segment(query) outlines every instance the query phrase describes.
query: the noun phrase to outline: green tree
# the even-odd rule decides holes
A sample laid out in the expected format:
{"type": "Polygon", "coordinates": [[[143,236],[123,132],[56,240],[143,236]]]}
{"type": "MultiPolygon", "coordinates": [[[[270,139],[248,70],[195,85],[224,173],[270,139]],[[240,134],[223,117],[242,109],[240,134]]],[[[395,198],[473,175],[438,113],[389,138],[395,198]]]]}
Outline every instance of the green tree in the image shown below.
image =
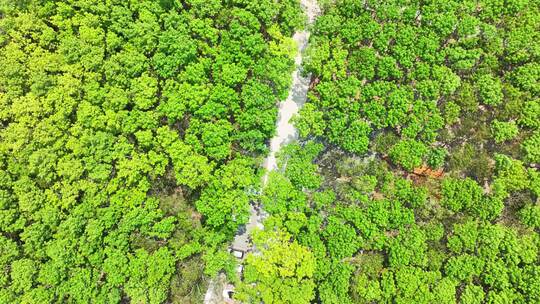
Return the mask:
{"type": "Polygon", "coordinates": [[[480,99],[484,104],[493,106],[497,105],[501,103],[503,98],[502,85],[499,79],[491,75],[483,75],[479,77],[477,84],[478,84],[478,92],[480,99]]]}
{"type": "Polygon", "coordinates": [[[34,283],[35,276],[38,270],[34,261],[29,259],[21,259],[14,261],[11,265],[11,279],[12,283],[11,286],[11,290],[16,293],[23,293],[29,291],[32,287],[34,283]]]}
{"type": "Polygon", "coordinates": [[[297,128],[300,136],[301,137],[305,138],[309,136],[323,136],[325,128],[324,114],[316,109],[313,104],[309,103],[300,110],[298,116],[295,116],[293,120],[296,128],[297,128]]]}
{"type": "Polygon", "coordinates": [[[518,135],[519,131],[518,127],[514,121],[506,122],[501,122],[497,120],[494,120],[491,125],[493,137],[496,143],[499,143],[513,139],[518,135]]]}
{"type": "Polygon", "coordinates": [[[139,303],[172,302],[194,290],[179,302],[189,302],[198,297],[197,289],[204,285],[203,268],[210,274],[230,267],[224,263],[224,245],[247,218],[250,194],[257,183],[254,160],[266,149],[266,142],[273,135],[277,110],[274,104],[285,95],[290,84],[296,49],[290,36],[304,21],[298,1],[267,1],[260,5],[247,1],[137,1],[129,3],[120,1],[24,1],[0,3],[0,122],[0,260],[0,303],[119,303],[127,300],[139,303]],[[192,275],[182,276],[183,267],[196,264],[192,275]],[[184,287],[180,293],[170,292],[176,283],[184,287]]]}
{"type": "Polygon", "coordinates": [[[521,221],[526,225],[530,227],[536,228],[540,227],[540,206],[536,205],[526,205],[521,209],[519,213],[521,221]]]}
{"type": "Polygon", "coordinates": [[[245,158],[237,158],[221,168],[216,172],[209,185],[204,189],[196,203],[197,210],[205,216],[206,224],[211,227],[217,230],[222,230],[228,234],[230,234],[236,230],[238,226],[247,223],[249,216],[249,204],[250,198],[247,192],[255,183],[256,179],[252,165],[252,160],[245,158]]]}
{"type": "Polygon", "coordinates": [[[473,180],[469,178],[464,179],[446,178],[442,184],[442,205],[455,212],[466,210],[479,203],[484,199],[482,188],[473,180]]]}
{"type": "Polygon", "coordinates": [[[430,167],[435,168],[442,168],[445,163],[446,158],[448,154],[447,150],[443,148],[437,147],[438,148],[433,148],[428,152],[427,159],[427,163],[430,167]]]}
{"type": "Polygon", "coordinates": [[[540,127],[540,100],[534,100],[525,102],[521,115],[518,121],[520,125],[531,128],[536,128],[540,127]]]}
{"type": "Polygon", "coordinates": [[[461,112],[461,108],[459,105],[454,102],[449,102],[445,104],[444,109],[444,117],[446,124],[452,124],[457,122],[459,118],[461,112]]]}
{"type": "Polygon", "coordinates": [[[301,189],[305,188],[310,189],[317,189],[321,183],[321,176],[317,175],[318,166],[313,162],[324,146],[320,144],[311,141],[302,145],[295,143],[283,147],[278,156],[278,166],[284,167],[285,175],[297,189],[301,189]]]}
{"type": "Polygon", "coordinates": [[[529,162],[534,163],[539,163],[540,161],[540,150],[539,146],[540,142],[540,132],[536,130],[536,132],[532,134],[532,136],[525,140],[522,144],[522,148],[525,155],[525,159],[529,162]]]}
{"type": "Polygon", "coordinates": [[[481,286],[470,284],[465,287],[463,294],[462,294],[460,300],[461,298],[462,303],[467,304],[479,304],[484,302],[485,296],[485,295],[484,291],[481,286]]]}
{"type": "Polygon", "coordinates": [[[310,303],[314,298],[315,284],[313,280],[315,261],[312,253],[305,247],[290,241],[290,235],[280,230],[276,231],[262,231],[254,234],[254,243],[260,250],[260,255],[251,254],[246,257],[246,263],[244,273],[244,280],[237,288],[235,298],[241,301],[252,302],[262,301],[266,303],[310,303]]]}
{"type": "Polygon", "coordinates": [[[357,236],[356,230],[349,224],[335,217],[328,217],[328,223],[322,235],[326,240],[329,255],[336,259],[340,259],[354,255],[358,250],[360,246],[360,240],[357,236]]]}
{"type": "Polygon", "coordinates": [[[271,214],[283,214],[289,211],[304,211],[307,206],[307,199],[304,193],[296,189],[292,183],[285,177],[281,174],[273,171],[269,173],[267,185],[263,190],[260,200],[263,205],[265,210],[271,214]]]}
{"type": "Polygon", "coordinates": [[[406,171],[412,171],[413,169],[422,165],[423,159],[428,151],[427,147],[421,142],[414,140],[402,140],[392,147],[389,153],[390,158],[397,164],[402,166],[406,171]]]}

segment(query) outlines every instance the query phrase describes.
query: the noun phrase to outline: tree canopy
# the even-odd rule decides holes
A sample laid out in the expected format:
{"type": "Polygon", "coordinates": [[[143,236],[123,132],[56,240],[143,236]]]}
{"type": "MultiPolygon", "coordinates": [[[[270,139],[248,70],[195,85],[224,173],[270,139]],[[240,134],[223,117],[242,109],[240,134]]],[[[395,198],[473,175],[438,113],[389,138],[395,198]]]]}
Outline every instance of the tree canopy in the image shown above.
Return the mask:
{"type": "Polygon", "coordinates": [[[540,301],[535,278],[539,268],[539,141],[538,71],[540,56],[540,4],[536,1],[369,1],[320,1],[323,11],[314,24],[303,67],[312,76],[307,103],[294,120],[301,139],[281,155],[286,166],[273,175],[260,200],[269,204],[267,225],[288,231],[295,241],[311,250],[315,259],[315,303],[534,303],[540,301]],[[324,147],[307,154],[315,145],[324,147]],[[303,170],[296,170],[296,163],[302,163],[303,170]]]}
{"type": "Polygon", "coordinates": [[[321,13],[307,29],[299,0],[100,0],[24,0],[0,2],[0,303],[200,303],[209,280],[222,271],[236,287],[234,298],[245,303],[540,303],[540,1],[530,0],[320,0],[321,13]],[[261,185],[261,165],[276,127],[279,101],[288,98],[293,72],[301,72],[310,79],[307,101],[292,120],[300,137],[277,152],[278,169],[268,173],[268,184],[261,185]],[[248,222],[253,201],[263,208],[264,228],[250,235],[254,250],[245,256],[242,274],[228,247],[235,234],[248,222]],[[302,66],[296,66],[293,33],[304,28],[311,33],[302,66]]]}
{"type": "Polygon", "coordinates": [[[247,221],[249,190],[258,184],[258,164],[255,158],[266,151],[266,141],[273,135],[276,118],[276,104],[287,92],[294,63],[291,34],[302,25],[304,18],[297,1],[211,1],[30,0],[26,1],[0,1],[0,254],[0,303],[199,303],[207,277],[233,265],[225,250],[228,242],[239,226],[247,221]]]}

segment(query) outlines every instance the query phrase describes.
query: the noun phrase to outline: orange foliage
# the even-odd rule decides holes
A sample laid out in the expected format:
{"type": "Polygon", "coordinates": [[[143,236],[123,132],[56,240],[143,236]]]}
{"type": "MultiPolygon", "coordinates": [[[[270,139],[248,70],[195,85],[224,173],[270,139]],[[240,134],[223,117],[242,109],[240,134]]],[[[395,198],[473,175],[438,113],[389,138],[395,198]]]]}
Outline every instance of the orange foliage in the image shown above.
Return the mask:
{"type": "Polygon", "coordinates": [[[413,171],[413,172],[415,175],[428,177],[439,179],[443,177],[444,175],[443,169],[440,169],[434,170],[424,165],[425,166],[415,168],[413,171]]]}

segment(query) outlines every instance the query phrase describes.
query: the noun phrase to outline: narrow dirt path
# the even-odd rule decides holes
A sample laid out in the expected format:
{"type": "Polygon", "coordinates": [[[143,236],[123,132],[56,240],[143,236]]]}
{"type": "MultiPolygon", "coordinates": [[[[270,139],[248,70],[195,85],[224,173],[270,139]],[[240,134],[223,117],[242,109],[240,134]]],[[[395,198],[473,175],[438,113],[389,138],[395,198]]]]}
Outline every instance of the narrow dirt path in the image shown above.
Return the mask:
{"type": "Polygon", "coordinates": [[[308,18],[308,29],[294,33],[293,39],[297,44],[298,48],[295,60],[296,68],[292,75],[293,81],[287,99],[279,105],[278,120],[276,127],[276,136],[270,141],[270,153],[263,165],[266,170],[266,173],[263,179],[263,185],[267,183],[268,172],[277,169],[276,154],[283,146],[297,139],[298,135],[297,131],[290,121],[293,116],[298,113],[299,109],[303,106],[307,98],[307,93],[309,88],[310,76],[302,77],[302,68],[303,54],[308,44],[310,34],[309,27],[314,21],[320,10],[316,0],[301,0],[301,4],[308,18]]]}
{"type": "MultiPolygon", "coordinates": [[[[308,25],[306,29],[295,33],[293,39],[296,43],[298,48],[295,60],[296,67],[292,75],[293,80],[287,99],[279,104],[278,118],[276,128],[276,135],[271,139],[270,146],[270,152],[263,164],[266,172],[263,178],[263,188],[268,180],[268,173],[273,170],[277,169],[276,153],[284,146],[298,138],[298,132],[291,123],[291,119],[305,103],[310,81],[310,75],[302,76],[302,64],[303,54],[308,44],[310,34],[308,29],[320,12],[317,0],[300,0],[302,7],[308,18],[308,25]]],[[[231,246],[233,253],[244,253],[253,250],[249,237],[255,228],[263,228],[263,221],[266,216],[264,210],[259,210],[253,203],[250,207],[250,218],[244,229],[236,235],[231,246]]],[[[228,296],[228,292],[235,288],[229,285],[224,285],[225,279],[222,277],[211,281],[203,303],[208,304],[235,303],[228,296]]]]}

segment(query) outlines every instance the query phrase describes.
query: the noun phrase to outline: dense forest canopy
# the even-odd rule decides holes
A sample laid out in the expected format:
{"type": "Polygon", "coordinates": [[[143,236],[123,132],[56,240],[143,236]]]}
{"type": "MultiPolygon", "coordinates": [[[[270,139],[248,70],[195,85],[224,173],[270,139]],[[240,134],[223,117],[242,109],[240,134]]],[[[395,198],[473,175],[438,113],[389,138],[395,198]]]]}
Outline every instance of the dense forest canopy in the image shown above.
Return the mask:
{"type": "Polygon", "coordinates": [[[200,303],[210,278],[221,272],[237,287],[233,297],[243,303],[312,303],[335,304],[362,303],[540,303],[540,1],[529,0],[320,0],[322,11],[315,22],[302,68],[311,79],[307,102],[293,120],[301,138],[278,152],[278,169],[269,173],[267,184],[262,188],[260,165],[275,132],[279,101],[287,98],[296,49],[292,34],[306,25],[299,0],[0,0],[0,303],[200,303]],[[267,214],[263,229],[251,235],[257,252],[245,256],[243,272],[238,276],[236,259],[226,250],[239,227],[248,221],[251,201],[258,201],[267,214]]]}
{"type": "MultiPolygon", "coordinates": [[[[303,68],[313,76],[308,101],[294,121],[303,140],[283,150],[281,171],[271,175],[270,184],[264,189],[261,201],[271,215],[266,223],[266,230],[276,229],[290,235],[293,243],[310,250],[313,257],[297,262],[311,270],[302,279],[310,289],[302,289],[304,303],[540,303],[540,201],[540,2],[523,0],[440,1],[394,0],[339,0],[323,2],[323,14],[316,20],[303,68]]],[[[250,297],[251,302],[282,303],[273,299],[284,298],[280,291],[265,291],[255,294],[243,290],[241,297],[250,297]]],[[[259,262],[273,267],[271,251],[254,261],[248,260],[247,267],[260,268],[259,262]]],[[[248,278],[264,288],[268,279],[261,275],[248,278]]],[[[295,277],[285,273],[274,275],[281,280],[295,277]]]]}
{"type": "Polygon", "coordinates": [[[273,135],[277,112],[276,102],[287,95],[294,52],[290,37],[295,29],[303,24],[304,18],[297,1],[203,0],[122,1],[118,0],[26,0],[0,2],[0,303],[181,303],[200,302],[206,275],[215,275],[219,270],[235,268],[225,246],[238,226],[247,220],[249,190],[259,184],[257,156],[265,152],[267,140],[273,135]]]}

